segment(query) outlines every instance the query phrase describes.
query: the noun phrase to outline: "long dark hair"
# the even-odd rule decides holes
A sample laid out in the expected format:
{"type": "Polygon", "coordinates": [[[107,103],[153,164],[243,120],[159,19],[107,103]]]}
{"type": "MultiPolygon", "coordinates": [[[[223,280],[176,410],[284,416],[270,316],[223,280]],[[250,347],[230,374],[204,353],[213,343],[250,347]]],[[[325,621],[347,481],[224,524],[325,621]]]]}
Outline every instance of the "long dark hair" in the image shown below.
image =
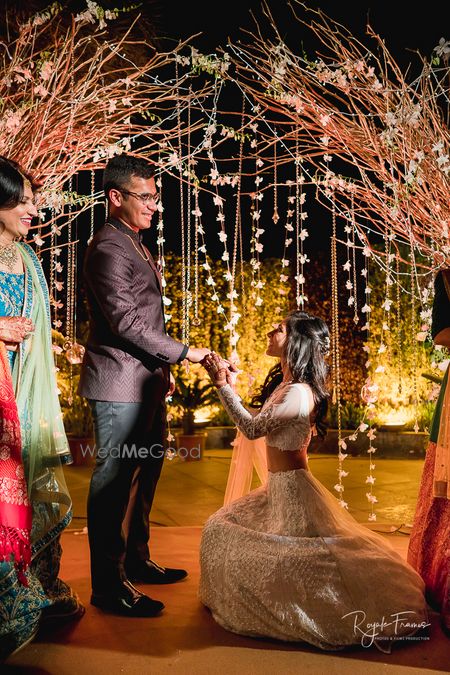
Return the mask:
{"type": "Polygon", "coordinates": [[[19,163],[0,155],[0,209],[7,210],[13,209],[20,203],[24,196],[24,179],[27,179],[31,184],[33,191],[39,186],[30,175],[20,167],[19,163]]]}
{"type": "MultiPolygon", "coordinates": [[[[329,393],[327,387],[328,368],[325,358],[330,348],[330,339],[328,326],[323,320],[301,311],[294,311],[289,314],[285,320],[286,330],[286,340],[283,350],[283,358],[286,362],[294,382],[308,383],[313,394],[315,404],[314,419],[318,435],[323,438],[326,433],[326,424],[325,420],[328,408],[329,393]]],[[[269,372],[260,391],[251,399],[251,405],[260,408],[283,379],[281,363],[277,363],[269,372]]]]}

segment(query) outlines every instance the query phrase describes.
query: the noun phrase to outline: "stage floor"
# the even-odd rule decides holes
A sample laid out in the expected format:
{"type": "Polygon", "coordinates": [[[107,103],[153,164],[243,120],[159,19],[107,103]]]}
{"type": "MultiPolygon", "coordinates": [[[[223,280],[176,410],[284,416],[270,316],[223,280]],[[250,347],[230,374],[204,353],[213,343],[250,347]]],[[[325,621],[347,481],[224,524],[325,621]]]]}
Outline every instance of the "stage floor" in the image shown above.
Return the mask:
{"type": "MultiPolygon", "coordinates": [[[[217,625],[197,597],[199,571],[198,550],[202,526],[208,516],[222,505],[231,454],[225,450],[210,450],[199,462],[165,461],[152,512],[152,557],[161,564],[184,567],[190,572],[187,579],[173,586],[141,586],[149,595],[162,600],[167,607],[160,617],[152,619],[126,619],[104,613],[90,605],[89,556],[87,536],[82,533],[86,522],[86,499],[92,467],[67,467],[66,476],[74,504],[74,520],[63,536],[62,576],[79,594],[87,609],[86,614],[78,624],[60,627],[39,636],[37,640],[9,660],[2,673],[26,675],[97,675],[174,673],[178,675],[270,675],[274,673],[312,675],[371,675],[443,672],[448,671],[450,642],[441,632],[437,615],[431,614],[432,627],[429,640],[397,646],[391,655],[361,648],[346,653],[324,653],[305,645],[245,638],[227,632],[217,625]]],[[[378,521],[372,525],[383,533],[397,527],[401,532],[386,535],[402,555],[406,556],[409,525],[412,521],[423,462],[419,460],[378,460],[376,486],[378,521]]],[[[348,458],[345,465],[350,474],[345,480],[345,496],[355,517],[361,522],[367,523],[368,508],[365,492],[366,458],[348,458]]],[[[336,456],[311,455],[310,467],[315,476],[330,490],[336,482],[336,456]]]]}
{"type": "MultiPolygon", "coordinates": [[[[199,572],[198,555],[201,527],[154,527],[153,531],[152,556],[162,564],[185,567],[190,571],[188,579],[171,586],[140,586],[146,593],[165,602],[166,608],[160,617],[149,619],[128,619],[105,613],[89,605],[89,554],[86,534],[65,533],[62,538],[64,552],[61,576],[75,588],[86,605],[86,614],[77,624],[55,627],[52,632],[44,633],[1,667],[4,675],[114,675],[118,673],[133,674],[220,675],[270,675],[274,673],[312,675],[385,675],[394,674],[406,675],[448,672],[450,642],[440,630],[437,614],[432,614],[430,640],[397,645],[389,656],[374,649],[359,649],[337,653],[325,653],[303,644],[288,644],[275,641],[250,639],[229,633],[216,624],[208,611],[199,602],[197,594],[199,572]]],[[[408,537],[389,534],[389,539],[404,556],[406,552],[408,537]]]]}
{"type": "MultiPolygon", "coordinates": [[[[153,506],[151,518],[153,524],[167,526],[201,526],[211,514],[222,506],[231,457],[231,450],[208,450],[201,461],[186,462],[177,458],[171,461],[165,461],[153,506]]],[[[393,526],[408,532],[408,526],[412,523],[423,465],[423,459],[375,459],[376,468],[374,474],[376,480],[373,491],[379,501],[376,505],[377,523],[382,531],[393,526]]],[[[349,458],[345,462],[345,469],[349,474],[344,480],[345,492],[344,496],[349,505],[351,514],[360,522],[368,524],[369,504],[366,497],[367,488],[366,481],[369,459],[364,457],[349,458]]],[[[74,517],[72,527],[83,527],[86,523],[86,501],[92,467],[86,466],[70,466],[65,469],[67,482],[74,504],[74,517]]],[[[309,466],[315,477],[334,494],[333,488],[337,480],[337,456],[311,454],[309,460],[309,466]]],[[[254,487],[259,484],[255,474],[254,487]]]]}

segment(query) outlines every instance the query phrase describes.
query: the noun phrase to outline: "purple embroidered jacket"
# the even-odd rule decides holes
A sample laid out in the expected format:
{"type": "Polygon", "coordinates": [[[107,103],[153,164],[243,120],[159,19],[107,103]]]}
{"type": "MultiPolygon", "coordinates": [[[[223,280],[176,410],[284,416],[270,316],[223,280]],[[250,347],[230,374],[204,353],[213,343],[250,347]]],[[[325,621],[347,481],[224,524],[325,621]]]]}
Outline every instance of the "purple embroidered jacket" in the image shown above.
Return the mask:
{"type": "Polygon", "coordinates": [[[141,247],[139,233],[135,233],[117,220],[110,218],[91,241],[86,254],[84,266],[84,276],[89,310],[90,330],[81,373],[79,392],[84,397],[97,400],[123,402],[138,402],[148,398],[162,399],[168,388],[169,378],[169,365],[182,360],[186,355],[188,348],[167,335],[165,328],[160,274],[148,250],[141,247]],[[144,252],[150,260],[143,259],[144,252]]]}

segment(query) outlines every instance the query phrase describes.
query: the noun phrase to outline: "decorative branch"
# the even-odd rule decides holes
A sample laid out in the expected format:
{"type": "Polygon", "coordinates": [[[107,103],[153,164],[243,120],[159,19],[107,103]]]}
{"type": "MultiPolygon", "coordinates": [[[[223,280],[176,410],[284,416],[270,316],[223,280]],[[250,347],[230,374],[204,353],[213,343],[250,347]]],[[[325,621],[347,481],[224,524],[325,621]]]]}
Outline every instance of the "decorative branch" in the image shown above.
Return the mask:
{"type": "MultiPolygon", "coordinates": [[[[54,5],[46,12],[36,15],[19,27],[17,39],[10,45],[0,44],[0,152],[17,160],[41,180],[46,206],[59,209],[64,199],[62,192],[64,184],[81,169],[100,168],[108,158],[123,151],[148,157],[158,153],[172,153],[171,140],[188,132],[185,128],[179,130],[174,110],[177,103],[183,109],[206,94],[209,84],[202,84],[194,94],[185,86],[190,74],[177,81],[168,77],[165,81],[160,76],[175,63],[178,54],[187,43],[182,41],[171,53],[157,53],[153,47],[132,37],[136,17],[124,35],[114,42],[108,36],[105,19],[114,20],[118,14],[105,12],[94,2],[88,2],[88,10],[72,18],[69,27],[64,26],[60,6],[54,5]],[[148,54],[139,66],[132,60],[135,52],[148,54]]],[[[194,128],[203,126],[200,120],[194,128]]]]}
{"type": "MultiPolygon", "coordinates": [[[[244,44],[230,45],[235,74],[234,79],[254,103],[273,118],[267,126],[266,143],[273,144],[273,127],[287,150],[293,139],[299,143],[299,160],[310,164],[326,205],[331,209],[332,194],[340,215],[348,220],[350,202],[354,204],[355,222],[361,242],[380,258],[383,254],[373,248],[373,240],[368,230],[385,237],[387,231],[395,243],[406,243],[423,256],[428,256],[435,267],[450,262],[449,152],[450,136],[443,109],[448,105],[448,68],[446,60],[445,44],[438,46],[432,63],[422,59],[422,72],[410,83],[379,36],[368,26],[368,35],[376,44],[376,50],[370,51],[343,27],[318,10],[307,10],[310,21],[299,18],[296,9],[304,3],[294,0],[292,7],[296,19],[305,27],[311,30],[322,45],[324,53],[313,60],[293,53],[281,38],[266,5],[265,11],[275,36],[269,41],[259,27],[244,44]],[[440,64],[439,54],[444,57],[444,65],[440,64]]],[[[292,160],[292,152],[278,153],[278,162],[292,160]]]]}

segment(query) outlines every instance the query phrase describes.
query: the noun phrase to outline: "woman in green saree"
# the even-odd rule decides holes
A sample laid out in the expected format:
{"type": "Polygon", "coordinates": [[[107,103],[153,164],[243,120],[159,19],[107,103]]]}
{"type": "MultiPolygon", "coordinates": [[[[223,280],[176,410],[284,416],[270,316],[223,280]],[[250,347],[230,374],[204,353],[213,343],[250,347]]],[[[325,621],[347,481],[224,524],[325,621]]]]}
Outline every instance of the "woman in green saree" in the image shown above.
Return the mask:
{"type": "Polygon", "coordinates": [[[84,611],[76,595],[58,576],[61,556],[60,536],[72,517],[71,500],[65,483],[62,466],[71,460],[63,425],[56,384],[51,338],[49,294],[42,268],[32,248],[18,239],[27,236],[31,221],[37,214],[33,201],[32,184],[15,163],[0,156],[0,462],[0,657],[4,658],[33,638],[42,619],[77,617],[84,611]]]}

